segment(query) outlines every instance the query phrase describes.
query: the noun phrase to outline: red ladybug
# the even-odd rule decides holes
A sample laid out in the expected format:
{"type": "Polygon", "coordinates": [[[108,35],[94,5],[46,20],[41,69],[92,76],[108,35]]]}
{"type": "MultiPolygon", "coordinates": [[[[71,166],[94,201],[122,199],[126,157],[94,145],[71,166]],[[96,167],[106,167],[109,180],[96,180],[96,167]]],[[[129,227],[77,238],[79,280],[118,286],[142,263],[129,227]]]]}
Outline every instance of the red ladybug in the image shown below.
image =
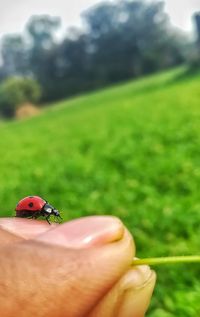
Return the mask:
{"type": "Polygon", "coordinates": [[[51,224],[49,220],[50,216],[54,216],[58,218],[62,219],[60,215],[59,211],[52,206],[45,200],[38,196],[28,196],[19,201],[15,209],[16,213],[16,217],[27,218],[32,218],[36,219],[41,216],[45,217],[45,218],[49,224],[51,224]]]}

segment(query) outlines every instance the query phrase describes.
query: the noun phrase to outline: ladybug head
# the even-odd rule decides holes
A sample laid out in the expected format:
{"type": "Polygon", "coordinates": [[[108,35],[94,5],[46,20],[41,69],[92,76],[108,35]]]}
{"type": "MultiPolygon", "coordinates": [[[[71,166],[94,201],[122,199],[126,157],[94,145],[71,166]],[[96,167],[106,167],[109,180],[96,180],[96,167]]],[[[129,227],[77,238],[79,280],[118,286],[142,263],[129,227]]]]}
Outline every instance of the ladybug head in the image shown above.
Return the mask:
{"type": "Polygon", "coordinates": [[[51,205],[47,202],[43,207],[43,210],[45,213],[50,215],[50,214],[55,216],[61,218],[59,211],[56,209],[51,205]]]}

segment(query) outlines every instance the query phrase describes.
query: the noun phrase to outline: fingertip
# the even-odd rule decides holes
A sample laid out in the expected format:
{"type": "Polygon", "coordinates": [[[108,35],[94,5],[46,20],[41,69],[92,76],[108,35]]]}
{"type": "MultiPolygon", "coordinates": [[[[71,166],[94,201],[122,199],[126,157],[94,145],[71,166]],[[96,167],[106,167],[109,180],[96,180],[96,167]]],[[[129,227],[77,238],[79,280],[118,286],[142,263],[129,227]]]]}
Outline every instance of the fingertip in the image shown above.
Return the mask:
{"type": "Polygon", "coordinates": [[[155,272],[149,269],[149,273],[145,273],[141,271],[141,267],[140,270],[138,267],[137,272],[136,271],[131,273],[129,276],[130,280],[129,279],[129,284],[127,288],[125,286],[122,296],[121,304],[120,305],[118,315],[120,317],[144,317],[148,309],[156,281],[156,276],[155,272]],[[140,274],[140,276],[134,276],[135,272],[137,274],[139,273],[139,270],[141,274],[142,272],[143,277],[142,279],[140,274]],[[132,287],[131,284],[131,278],[132,280],[132,287]],[[145,277],[147,278],[145,281],[145,277]]]}
{"type": "Polygon", "coordinates": [[[155,272],[151,270],[148,266],[138,266],[128,270],[115,285],[104,297],[91,313],[88,317],[108,317],[112,316],[123,317],[143,317],[145,314],[148,308],[155,284],[156,278],[155,272]]]}

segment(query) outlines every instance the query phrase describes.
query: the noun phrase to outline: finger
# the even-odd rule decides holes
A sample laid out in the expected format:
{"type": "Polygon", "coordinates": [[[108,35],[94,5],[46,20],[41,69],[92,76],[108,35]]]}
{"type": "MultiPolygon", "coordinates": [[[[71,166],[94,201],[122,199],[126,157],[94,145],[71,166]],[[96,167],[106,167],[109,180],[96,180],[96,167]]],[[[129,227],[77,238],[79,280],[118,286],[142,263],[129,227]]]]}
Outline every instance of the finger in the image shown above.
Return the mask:
{"type": "Polygon", "coordinates": [[[149,266],[141,266],[139,267],[135,267],[129,270],[120,280],[105,296],[95,308],[89,315],[88,317],[143,317],[147,311],[155,283],[156,276],[154,272],[150,270],[149,266]]]}
{"type": "Polygon", "coordinates": [[[56,226],[56,224],[52,224],[51,226],[45,221],[41,221],[30,219],[17,218],[13,217],[14,218],[0,218],[0,228],[1,228],[20,237],[24,239],[31,239],[36,237],[36,236],[41,234],[49,230],[50,230],[56,226]]]}
{"type": "MultiPolygon", "coordinates": [[[[13,248],[1,250],[2,258],[0,262],[0,278],[3,271],[4,275],[3,281],[6,280],[5,290],[3,299],[1,298],[0,307],[6,316],[13,316],[13,312],[19,307],[19,303],[23,303],[23,310],[19,316],[28,316],[48,317],[55,316],[77,317],[87,316],[89,313],[113,286],[124,274],[128,270],[134,254],[134,245],[130,234],[125,230],[119,230],[119,219],[108,217],[101,223],[103,233],[108,222],[113,226],[113,233],[108,239],[101,236],[101,231],[99,226],[97,235],[97,229],[94,233],[95,239],[92,238],[91,228],[88,234],[88,240],[85,232],[82,239],[83,249],[81,249],[81,241],[77,249],[77,239],[71,241],[71,247],[69,244],[69,237],[68,232],[65,233],[67,237],[67,247],[63,247],[63,227],[61,236],[59,233],[61,226],[47,233],[50,243],[48,243],[43,235],[44,242],[40,241],[27,241],[17,245],[13,248]],[[62,237],[61,248],[51,243],[58,238],[62,237]],[[12,306],[9,304],[10,292],[13,299],[12,306]],[[93,241],[89,249],[87,240],[93,241]],[[73,242],[74,241],[75,249],[73,249],[73,242]],[[116,232],[114,229],[116,225],[116,232]]],[[[88,227],[92,227],[92,219],[88,219],[88,227]]],[[[80,224],[78,229],[81,230],[80,224]]]]}
{"type": "Polygon", "coordinates": [[[0,247],[4,246],[8,246],[10,244],[17,243],[23,240],[22,238],[16,235],[5,230],[0,228],[0,247]]]}
{"type": "Polygon", "coordinates": [[[127,291],[122,302],[121,306],[119,308],[119,312],[118,317],[144,317],[149,305],[155,284],[156,278],[155,272],[153,272],[151,276],[147,282],[140,288],[136,290],[133,288],[127,291]]]}

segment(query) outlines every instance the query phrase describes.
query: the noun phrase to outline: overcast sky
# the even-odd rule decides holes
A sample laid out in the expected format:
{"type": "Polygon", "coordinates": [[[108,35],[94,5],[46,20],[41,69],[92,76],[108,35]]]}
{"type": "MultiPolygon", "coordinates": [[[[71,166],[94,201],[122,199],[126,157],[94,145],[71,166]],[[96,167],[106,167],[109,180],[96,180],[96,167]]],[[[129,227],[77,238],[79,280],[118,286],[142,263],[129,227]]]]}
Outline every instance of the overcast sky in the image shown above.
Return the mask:
{"type": "MultiPolygon", "coordinates": [[[[8,0],[4,1],[0,0],[0,37],[6,33],[12,33],[21,32],[30,16],[34,14],[49,14],[55,16],[60,16],[62,19],[63,30],[64,28],[75,25],[80,25],[80,13],[95,4],[101,2],[101,0],[8,0]]],[[[200,10],[200,0],[165,0],[166,4],[166,10],[170,15],[172,23],[176,26],[185,30],[191,30],[192,28],[191,16],[195,11],[200,10]]]]}

